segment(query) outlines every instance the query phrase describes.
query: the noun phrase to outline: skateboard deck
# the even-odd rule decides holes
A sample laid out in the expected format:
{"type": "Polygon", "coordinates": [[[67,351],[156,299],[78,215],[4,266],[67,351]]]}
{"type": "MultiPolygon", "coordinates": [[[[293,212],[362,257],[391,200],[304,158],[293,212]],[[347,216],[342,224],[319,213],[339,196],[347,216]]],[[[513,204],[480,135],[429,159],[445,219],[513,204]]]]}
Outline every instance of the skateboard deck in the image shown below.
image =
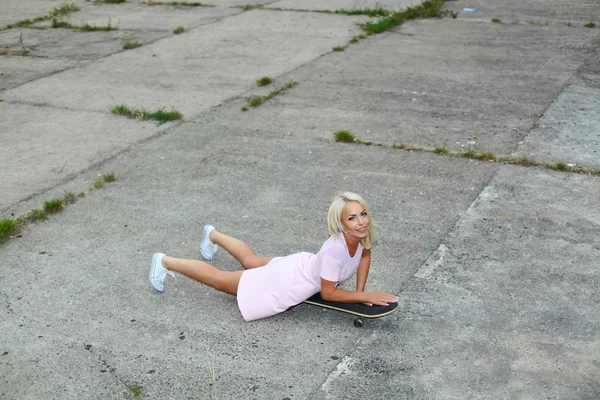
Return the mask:
{"type": "Polygon", "coordinates": [[[363,318],[379,318],[390,314],[398,309],[398,303],[391,303],[387,306],[380,306],[376,305],[370,306],[360,303],[348,303],[332,302],[323,300],[319,292],[303,302],[305,303],[330,309],[351,314],[357,316],[354,322],[355,327],[361,327],[365,324],[363,318]]]}

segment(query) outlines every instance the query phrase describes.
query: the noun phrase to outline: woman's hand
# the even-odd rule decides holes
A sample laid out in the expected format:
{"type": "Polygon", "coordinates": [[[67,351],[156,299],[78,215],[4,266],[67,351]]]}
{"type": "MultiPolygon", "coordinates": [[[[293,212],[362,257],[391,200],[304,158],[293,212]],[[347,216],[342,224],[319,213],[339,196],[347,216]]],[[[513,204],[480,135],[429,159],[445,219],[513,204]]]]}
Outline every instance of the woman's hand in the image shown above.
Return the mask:
{"type": "Polygon", "coordinates": [[[398,297],[394,295],[383,292],[365,292],[365,294],[367,301],[363,303],[369,306],[376,305],[383,306],[387,306],[391,303],[394,303],[398,301],[398,297]]]}

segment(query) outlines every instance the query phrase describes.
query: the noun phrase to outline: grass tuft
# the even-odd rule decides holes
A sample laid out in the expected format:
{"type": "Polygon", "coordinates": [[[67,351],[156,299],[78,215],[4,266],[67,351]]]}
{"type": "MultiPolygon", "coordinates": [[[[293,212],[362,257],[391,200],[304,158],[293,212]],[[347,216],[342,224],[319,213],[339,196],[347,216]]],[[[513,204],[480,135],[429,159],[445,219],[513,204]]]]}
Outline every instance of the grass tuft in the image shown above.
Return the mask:
{"type": "Polygon", "coordinates": [[[354,134],[347,130],[341,130],[334,133],[334,139],[336,142],[353,143],[357,141],[357,140],[354,134]]]}
{"type": "Polygon", "coordinates": [[[71,3],[63,2],[60,6],[56,7],[55,7],[48,13],[47,18],[54,18],[63,17],[68,15],[74,12],[80,11],[80,8],[73,3],[71,3]]]}
{"type": "Polygon", "coordinates": [[[262,4],[247,4],[243,6],[243,10],[246,11],[248,11],[254,9],[261,9],[265,6],[262,4]]]}
{"type": "Polygon", "coordinates": [[[52,19],[51,27],[54,28],[73,28],[73,25],[65,21],[60,21],[55,18],[52,19]]]}
{"type": "Polygon", "coordinates": [[[492,18],[491,21],[493,23],[500,23],[502,22],[501,19],[497,18],[492,18]]]}
{"type": "Polygon", "coordinates": [[[442,7],[445,0],[426,0],[419,5],[407,8],[403,11],[395,12],[383,18],[376,22],[368,22],[360,26],[369,34],[378,34],[401,25],[407,21],[416,19],[439,18],[449,15],[454,16],[451,12],[442,10],[442,7]]]}
{"type": "Polygon", "coordinates": [[[173,30],[173,33],[176,34],[180,34],[184,32],[185,31],[185,27],[183,26],[179,26],[173,30]]]}
{"type": "Polygon", "coordinates": [[[54,199],[45,202],[43,208],[44,212],[48,214],[57,212],[63,210],[63,200],[61,199],[54,199]]]}
{"type": "Polygon", "coordinates": [[[436,154],[448,154],[448,149],[444,146],[440,147],[436,147],[433,152],[436,154]]]}
{"type": "Polygon", "coordinates": [[[126,0],[97,0],[94,2],[99,3],[116,4],[121,4],[126,2],[126,0]]]}
{"type": "Polygon", "coordinates": [[[241,108],[242,109],[240,110],[244,112],[249,111],[248,107],[245,106],[241,108]]]}
{"type": "Polygon", "coordinates": [[[12,235],[17,232],[17,230],[19,226],[18,222],[14,220],[5,218],[5,219],[0,220],[0,242],[2,242],[7,239],[12,235]]]}
{"type": "Polygon", "coordinates": [[[345,50],[346,49],[342,46],[336,46],[331,49],[335,52],[340,52],[345,50]]]}
{"type": "Polygon", "coordinates": [[[147,110],[142,108],[131,108],[126,105],[123,104],[114,106],[110,109],[111,113],[141,120],[153,120],[157,122],[157,125],[161,125],[169,121],[182,119],[183,115],[177,110],[167,111],[163,108],[160,108],[153,112],[147,110]]]}
{"type": "Polygon", "coordinates": [[[33,209],[27,214],[26,219],[29,221],[33,222],[45,220],[48,218],[44,211],[41,209],[33,209]]]}
{"type": "Polygon", "coordinates": [[[150,6],[176,6],[197,7],[215,7],[211,5],[207,5],[199,2],[177,2],[173,1],[173,2],[151,1],[149,1],[145,3],[150,6]]]}
{"type": "Polygon", "coordinates": [[[106,181],[105,181],[104,177],[100,176],[95,180],[94,181],[91,189],[97,189],[101,188],[105,185],[106,181]]]}
{"type": "MultiPolygon", "coordinates": [[[[112,31],[117,29],[117,27],[111,25],[110,21],[109,21],[106,26],[101,26],[91,25],[87,23],[85,23],[77,28],[79,29],[79,30],[83,32],[102,31],[112,31]]],[[[77,27],[73,26],[71,26],[75,29],[77,27]]]]}
{"type": "Polygon", "coordinates": [[[105,181],[105,182],[110,183],[114,182],[117,180],[116,175],[114,172],[111,172],[104,174],[103,177],[105,181]]]}
{"type": "Polygon", "coordinates": [[[134,49],[142,46],[142,43],[138,41],[134,41],[128,40],[124,42],[122,48],[124,50],[134,49]]]}
{"type": "Polygon", "coordinates": [[[256,81],[256,85],[259,87],[265,86],[273,82],[272,78],[271,78],[267,76],[263,76],[263,77],[256,81]]]}
{"type": "Polygon", "coordinates": [[[565,170],[567,168],[567,164],[565,162],[559,161],[560,162],[556,162],[554,165],[557,170],[565,170]]]}
{"type": "Polygon", "coordinates": [[[338,9],[334,12],[337,14],[341,14],[350,16],[355,15],[366,15],[372,18],[375,17],[385,17],[393,13],[388,10],[381,8],[376,9],[358,9],[352,10],[338,9]]]}
{"type": "Polygon", "coordinates": [[[252,95],[248,97],[248,103],[251,107],[255,108],[259,106],[266,101],[271,99],[275,97],[285,91],[297,85],[298,83],[294,81],[289,81],[281,87],[272,91],[268,94],[264,96],[252,95]]]}
{"type": "Polygon", "coordinates": [[[127,389],[132,397],[140,397],[142,394],[142,387],[134,384],[135,385],[130,385],[126,386],[127,389]]]}
{"type": "Polygon", "coordinates": [[[591,21],[583,25],[583,27],[588,28],[595,28],[596,26],[597,25],[593,22],[591,21]]]}
{"type": "Polygon", "coordinates": [[[76,202],[77,201],[77,197],[74,193],[69,191],[70,192],[65,192],[65,193],[62,200],[63,200],[64,204],[72,204],[76,202]]]}

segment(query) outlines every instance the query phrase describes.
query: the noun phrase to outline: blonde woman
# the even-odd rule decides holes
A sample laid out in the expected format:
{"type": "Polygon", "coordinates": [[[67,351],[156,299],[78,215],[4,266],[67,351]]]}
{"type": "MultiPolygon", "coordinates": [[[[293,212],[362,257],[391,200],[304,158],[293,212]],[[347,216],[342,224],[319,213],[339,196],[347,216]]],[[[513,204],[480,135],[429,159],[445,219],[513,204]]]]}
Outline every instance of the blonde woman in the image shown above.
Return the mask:
{"type": "Polygon", "coordinates": [[[164,291],[164,281],[167,274],[174,276],[173,270],[223,292],[236,296],[239,308],[244,319],[250,321],[278,314],[320,292],[323,299],[328,301],[385,306],[398,300],[396,296],[382,292],[364,292],[371,261],[371,246],[374,239],[374,231],[368,207],[362,196],[348,192],[335,196],[328,211],[328,228],[330,236],[317,254],[302,252],[283,257],[260,257],[244,242],[220,232],[211,225],[206,225],[203,230],[203,238],[200,248],[201,256],[208,261],[212,260],[218,246],[222,247],[238,260],[244,269],[243,271],[222,271],[203,261],[179,259],[158,252],[153,255],[150,273],[150,284],[159,291],[164,291]],[[351,277],[356,272],[356,291],[348,291],[338,288],[338,284],[351,277]]]}

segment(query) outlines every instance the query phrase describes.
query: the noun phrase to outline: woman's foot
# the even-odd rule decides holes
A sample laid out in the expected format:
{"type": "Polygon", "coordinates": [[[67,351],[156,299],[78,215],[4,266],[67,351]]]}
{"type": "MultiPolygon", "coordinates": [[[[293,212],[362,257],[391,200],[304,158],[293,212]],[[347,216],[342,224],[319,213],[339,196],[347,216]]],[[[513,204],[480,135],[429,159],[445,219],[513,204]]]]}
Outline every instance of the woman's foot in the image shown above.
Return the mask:
{"type": "Polygon", "coordinates": [[[162,261],[165,254],[161,253],[154,253],[152,260],[150,272],[150,282],[153,287],[160,292],[164,291],[164,282],[167,275],[175,277],[174,273],[168,270],[163,266],[162,261]]]}
{"type": "Polygon", "coordinates": [[[211,261],[213,258],[218,246],[210,241],[210,233],[215,230],[214,226],[208,224],[203,227],[203,238],[200,247],[200,252],[202,256],[205,260],[211,261]]]}

